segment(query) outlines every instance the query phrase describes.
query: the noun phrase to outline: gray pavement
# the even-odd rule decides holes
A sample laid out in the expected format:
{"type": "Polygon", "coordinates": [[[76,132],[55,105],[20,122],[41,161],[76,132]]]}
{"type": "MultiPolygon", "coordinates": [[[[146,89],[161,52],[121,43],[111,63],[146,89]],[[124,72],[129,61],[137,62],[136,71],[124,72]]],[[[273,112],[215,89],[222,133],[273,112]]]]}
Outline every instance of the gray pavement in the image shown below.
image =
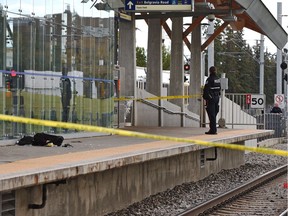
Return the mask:
{"type": "MultiPolygon", "coordinates": [[[[60,134],[65,138],[61,147],[54,146],[55,147],[50,147],[34,146],[30,145],[20,146],[15,144],[17,140],[0,140],[0,164],[31,158],[35,158],[54,155],[68,154],[74,152],[86,151],[93,150],[117,147],[122,146],[140,144],[147,142],[156,141],[154,140],[140,138],[128,137],[101,133],[87,132],[77,132],[75,133],[60,134]],[[70,147],[62,147],[66,144],[70,144],[70,147]]],[[[205,131],[207,131],[207,128],[196,128],[162,127],[126,127],[122,130],[129,130],[133,131],[167,136],[180,137],[182,138],[200,135],[204,135],[205,131]]],[[[229,129],[219,129],[219,134],[221,134],[221,131],[226,131],[229,129]]]]}
{"type": "MultiPolygon", "coordinates": [[[[34,158],[38,158],[47,156],[67,154],[71,153],[96,150],[133,145],[154,142],[155,140],[141,138],[121,136],[101,133],[83,132],[77,132],[75,133],[59,134],[65,137],[61,147],[56,146],[52,147],[34,146],[30,145],[20,146],[15,144],[17,140],[2,140],[0,143],[0,164],[10,163],[15,161],[34,158]],[[67,147],[62,147],[66,144],[71,144],[67,147]]],[[[229,142],[237,136],[252,136],[260,130],[240,130],[245,132],[245,134],[240,134],[239,130],[233,129],[218,129],[218,135],[204,135],[208,128],[176,127],[126,127],[121,130],[126,130],[151,134],[183,138],[188,138],[196,140],[202,140],[222,142],[229,142]]]]}

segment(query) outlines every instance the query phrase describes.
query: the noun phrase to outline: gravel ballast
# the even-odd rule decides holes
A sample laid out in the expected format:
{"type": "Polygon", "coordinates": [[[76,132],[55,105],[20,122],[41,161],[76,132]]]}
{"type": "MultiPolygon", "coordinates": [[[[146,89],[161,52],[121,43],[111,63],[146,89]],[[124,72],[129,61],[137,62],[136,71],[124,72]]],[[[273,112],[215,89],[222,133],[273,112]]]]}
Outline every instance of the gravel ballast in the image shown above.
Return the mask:
{"type": "MultiPolygon", "coordinates": [[[[107,214],[106,216],[140,216],[161,216],[159,215],[168,216],[174,216],[185,210],[185,209],[193,207],[211,199],[244,183],[258,176],[283,165],[287,164],[288,160],[287,157],[268,155],[251,152],[245,155],[245,164],[238,168],[227,170],[223,170],[216,174],[212,174],[204,179],[196,182],[186,183],[160,193],[151,196],[139,202],[132,204],[128,208],[115,212],[107,214]]],[[[276,149],[287,150],[288,145],[286,144],[277,144],[271,147],[276,149]]]]}

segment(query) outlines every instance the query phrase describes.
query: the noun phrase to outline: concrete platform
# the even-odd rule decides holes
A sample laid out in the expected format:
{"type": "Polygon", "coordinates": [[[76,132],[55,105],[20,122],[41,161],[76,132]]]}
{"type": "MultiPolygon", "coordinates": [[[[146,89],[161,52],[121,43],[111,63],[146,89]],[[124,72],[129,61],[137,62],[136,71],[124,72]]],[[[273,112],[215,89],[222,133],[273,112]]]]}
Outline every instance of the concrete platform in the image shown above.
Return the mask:
{"type": "MultiPolygon", "coordinates": [[[[134,145],[152,142],[156,142],[153,140],[138,138],[125,137],[114,135],[101,133],[87,132],[77,132],[79,133],[59,134],[64,137],[63,145],[68,144],[72,145],[72,147],[56,147],[48,148],[50,147],[26,146],[21,146],[15,145],[17,140],[0,140],[0,164],[10,163],[19,160],[42,157],[45,156],[67,154],[84,151],[98,150],[108,148],[112,148],[116,147],[134,145]]],[[[184,138],[188,138],[209,141],[228,143],[233,143],[241,141],[254,139],[260,136],[268,136],[274,133],[270,130],[245,130],[223,129],[218,129],[218,135],[205,135],[206,128],[197,128],[159,127],[127,127],[122,130],[126,130],[151,134],[184,138]]]]}
{"type": "MultiPolygon", "coordinates": [[[[74,147],[48,147],[20,146],[2,143],[0,149],[0,190],[3,194],[8,191],[15,191],[16,208],[21,216],[32,215],[51,215],[51,208],[55,209],[55,203],[60,202],[60,197],[66,197],[65,204],[69,206],[71,210],[64,209],[60,207],[56,208],[62,213],[57,215],[101,215],[125,207],[150,195],[182,183],[201,179],[214,172],[239,166],[244,162],[243,156],[244,152],[219,148],[217,158],[213,161],[206,162],[205,158],[215,158],[215,148],[184,143],[125,137],[115,135],[86,133],[65,134],[63,144],[69,143],[74,147]],[[41,202],[41,192],[43,195],[43,185],[49,187],[49,196],[46,207],[41,208],[41,210],[27,209],[28,203],[41,202]],[[64,183],[59,187],[54,187],[60,182],[64,183]],[[83,206],[83,200],[88,203],[83,206]]],[[[244,144],[244,141],[272,135],[274,131],[266,130],[243,130],[219,129],[218,135],[205,135],[206,128],[188,128],[128,127],[124,129],[139,132],[216,142],[244,144]]]]}

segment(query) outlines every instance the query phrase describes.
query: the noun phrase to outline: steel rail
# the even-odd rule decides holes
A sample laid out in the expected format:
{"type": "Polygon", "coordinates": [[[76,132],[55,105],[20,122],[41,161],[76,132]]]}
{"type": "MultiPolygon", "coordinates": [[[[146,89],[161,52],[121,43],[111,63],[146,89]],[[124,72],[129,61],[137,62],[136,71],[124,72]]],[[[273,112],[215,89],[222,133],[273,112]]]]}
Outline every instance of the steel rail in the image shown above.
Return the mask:
{"type": "Polygon", "coordinates": [[[272,180],[286,173],[287,173],[287,169],[288,165],[283,165],[283,166],[268,172],[244,184],[236,188],[221,195],[201,204],[195,207],[189,209],[177,215],[178,216],[186,216],[207,215],[213,211],[220,208],[220,207],[229,203],[242,196],[272,180]]]}

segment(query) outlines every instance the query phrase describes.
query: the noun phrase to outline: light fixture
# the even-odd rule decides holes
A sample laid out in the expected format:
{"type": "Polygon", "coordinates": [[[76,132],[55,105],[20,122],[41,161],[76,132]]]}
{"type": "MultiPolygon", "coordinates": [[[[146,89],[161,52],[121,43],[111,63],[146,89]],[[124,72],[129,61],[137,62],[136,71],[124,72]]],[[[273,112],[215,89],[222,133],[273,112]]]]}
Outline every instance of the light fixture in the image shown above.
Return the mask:
{"type": "Polygon", "coordinates": [[[226,16],[222,18],[224,20],[222,21],[231,22],[236,22],[237,21],[237,17],[234,15],[230,15],[226,16]]]}
{"type": "Polygon", "coordinates": [[[211,13],[212,14],[208,14],[206,18],[211,22],[213,22],[215,19],[215,15],[211,13]]]}
{"type": "Polygon", "coordinates": [[[237,21],[237,17],[232,13],[232,10],[230,10],[230,12],[227,16],[223,16],[222,19],[224,21],[229,22],[233,22],[237,21]]]}
{"type": "Polygon", "coordinates": [[[211,10],[215,9],[214,5],[212,3],[208,2],[204,1],[206,2],[195,2],[195,8],[200,9],[213,9],[211,10]]]}

